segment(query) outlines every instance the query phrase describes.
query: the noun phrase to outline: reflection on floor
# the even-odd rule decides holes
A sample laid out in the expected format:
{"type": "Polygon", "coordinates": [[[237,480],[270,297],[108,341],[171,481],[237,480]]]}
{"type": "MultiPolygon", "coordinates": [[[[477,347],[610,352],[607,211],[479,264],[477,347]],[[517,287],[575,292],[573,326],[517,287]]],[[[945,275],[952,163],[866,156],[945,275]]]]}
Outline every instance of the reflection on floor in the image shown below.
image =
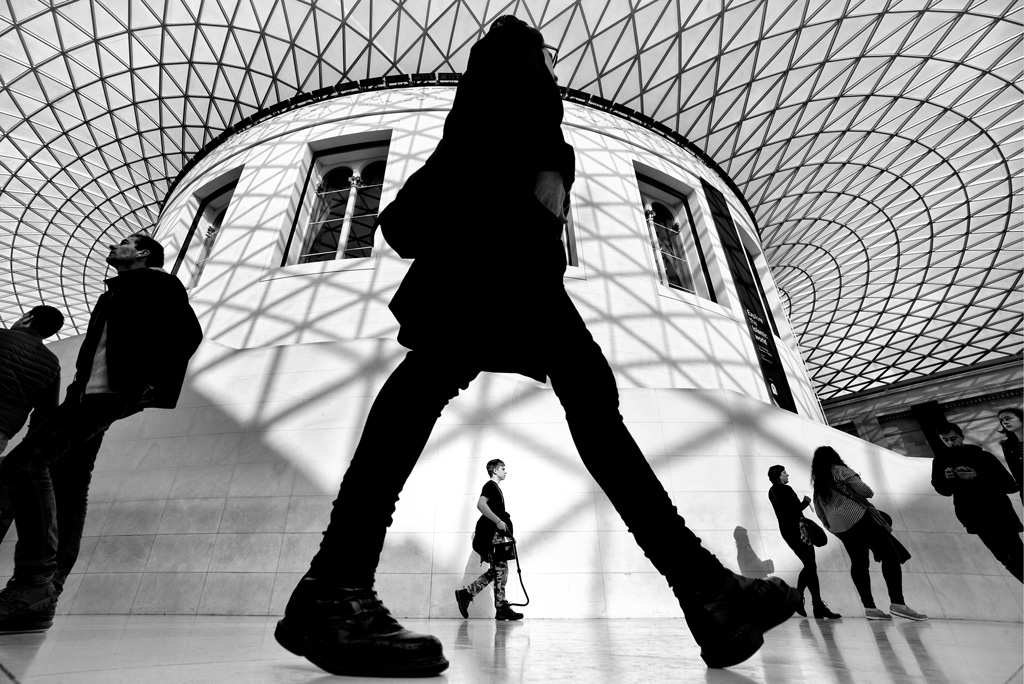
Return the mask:
{"type": "MultiPolygon", "coordinates": [[[[837,684],[907,682],[934,684],[1004,684],[1022,681],[1022,624],[1016,623],[945,621],[881,623],[855,619],[831,622],[794,618],[770,633],[761,652],[746,663],[728,670],[708,670],[701,661],[683,620],[526,620],[514,623],[479,620],[403,620],[411,629],[433,633],[443,641],[451,666],[442,676],[428,681],[474,684],[585,682],[589,684],[659,684],[663,682],[705,682],[727,684],[837,684]]],[[[49,633],[0,636],[0,683],[43,684],[156,684],[244,682],[248,684],[389,681],[378,679],[334,678],[280,648],[273,639],[274,618],[245,617],[117,616],[60,616],[49,633]]]]}

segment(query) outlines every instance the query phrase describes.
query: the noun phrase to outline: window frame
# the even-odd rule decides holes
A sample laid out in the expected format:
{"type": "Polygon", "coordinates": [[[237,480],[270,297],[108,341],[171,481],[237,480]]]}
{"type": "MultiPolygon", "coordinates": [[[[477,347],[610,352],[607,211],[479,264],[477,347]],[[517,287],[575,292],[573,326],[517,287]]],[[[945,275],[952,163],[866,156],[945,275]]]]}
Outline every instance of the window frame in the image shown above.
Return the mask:
{"type": "MultiPolygon", "coordinates": [[[[363,268],[372,268],[372,261],[379,251],[377,247],[378,231],[373,231],[369,256],[344,258],[345,249],[340,243],[335,258],[312,261],[301,261],[309,247],[316,240],[317,234],[310,225],[319,200],[318,186],[334,169],[346,165],[352,167],[354,176],[374,163],[379,162],[385,164],[380,184],[381,198],[378,198],[378,212],[386,183],[391,139],[389,130],[384,137],[374,135],[370,139],[354,140],[334,139],[328,144],[315,147],[301,187],[301,198],[309,198],[308,211],[295,210],[279,264],[279,268],[304,267],[333,262],[361,263],[363,268]],[[305,215],[305,224],[300,230],[299,223],[305,215]],[[293,256],[297,241],[300,246],[293,256]],[[365,154],[374,150],[376,154],[365,154]]],[[[350,264],[345,270],[361,267],[350,264]]]]}
{"type": "Polygon", "coordinates": [[[698,235],[695,219],[690,203],[696,196],[693,189],[680,182],[681,187],[674,187],[656,178],[645,169],[634,163],[637,191],[641,201],[642,213],[648,252],[653,263],[656,281],[663,290],[719,305],[719,298],[714,286],[708,263],[708,254],[698,235]],[[654,202],[662,203],[680,227],[678,232],[688,274],[694,286],[694,291],[670,285],[663,263],[663,253],[649,213],[654,202]],[[689,230],[681,228],[684,221],[689,230]]]}
{"type": "Polygon", "coordinates": [[[199,256],[192,262],[187,282],[183,283],[189,293],[198,286],[217,237],[224,228],[223,222],[238,184],[241,169],[217,180],[214,190],[201,194],[197,192],[194,196],[198,199],[199,203],[171,270],[172,275],[178,276],[183,266],[187,266],[186,259],[189,251],[194,248],[192,244],[201,222],[206,222],[207,228],[198,244],[199,256]],[[219,217],[220,221],[211,241],[209,231],[219,217]],[[213,204],[214,217],[208,216],[211,208],[213,204]],[[223,200],[223,207],[215,206],[223,200]]]}

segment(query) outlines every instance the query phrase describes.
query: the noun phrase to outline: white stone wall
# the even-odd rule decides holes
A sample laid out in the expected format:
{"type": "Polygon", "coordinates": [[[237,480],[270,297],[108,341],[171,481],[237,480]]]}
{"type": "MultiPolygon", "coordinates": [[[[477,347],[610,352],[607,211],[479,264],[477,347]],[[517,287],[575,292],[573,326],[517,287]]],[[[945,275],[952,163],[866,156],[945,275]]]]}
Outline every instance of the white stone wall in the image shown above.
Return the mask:
{"type": "MultiPolygon", "coordinates": [[[[403,349],[391,340],[361,340],[235,350],[206,341],[194,359],[178,409],[150,410],[114,425],[97,460],[82,554],[57,609],[70,613],[281,614],[288,595],[314,553],[366,412],[382,381],[403,356],[403,349]]],[[[499,457],[510,467],[503,489],[516,522],[531,617],[647,617],[680,615],[670,590],[643,555],[580,462],[552,391],[520,376],[484,374],[446,409],[400,500],[379,569],[378,586],[389,607],[400,616],[457,617],[452,593],[484,570],[469,548],[486,460],[499,457]]],[[[811,453],[820,444],[832,444],[875,490],[877,504],[894,517],[897,535],[915,556],[904,568],[905,594],[910,605],[935,617],[1021,621],[1021,587],[954,518],[951,501],[931,491],[928,461],[909,459],[727,389],[623,388],[622,411],[628,425],[692,529],[729,566],[751,575],[769,571],[795,584],[800,565],[779,534],[767,493],[767,469],[776,462],[786,466],[797,494],[806,495],[811,453]],[[750,546],[736,544],[744,531],[750,546]]],[[[861,614],[846,555],[837,538],[817,552],[823,593],[832,608],[849,617],[861,614]]],[[[54,343],[69,377],[80,338],[54,343]]],[[[0,575],[11,572],[14,532],[0,547],[0,575]]],[[[473,617],[491,617],[487,591],[471,607],[473,617]]],[[[873,565],[874,592],[880,606],[888,603],[877,565],[873,565]]],[[[513,574],[510,601],[523,599],[513,574]]]]}
{"type": "MultiPolygon", "coordinates": [[[[635,124],[585,107],[567,104],[564,132],[577,154],[577,181],[571,196],[581,264],[565,278],[566,286],[625,387],[730,389],[768,401],[761,373],[701,185],[705,178],[725,194],[737,228],[751,245],[759,244],[745,209],[721,179],[689,153],[635,124]],[[695,216],[701,238],[713,253],[708,265],[719,290],[719,304],[659,286],[633,166],[635,161],[697,190],[695,216]]],[[[192,297],[208,339],[236,349],[347,339],[395,338],[398,325],[386,307],[411,262],[400,259],[378,233],[372,257],[280,267],[285,242],[296,214],[304,224],[303,181],[315,146],[321,148],[357,136],[391,135],[382,207],[392,199],[405,178],[422,164],[437,144],[454,90],[434,87],[364,94],[307,106],[247,130],[203,160],[169,197],[158,231],[172,264],[198,207],[197,193],[202,195],[220,179],[240,175],[211,258],[192,297]]],[[[766,265],[760,273],[781,337],[776,339],[801,416],[823,419],[766,265]]],[[[452,178],[451,192],[425,211],[447,213],[460,211],[458,178],[452,178]]],[[[189,264],[178,275],[187,283],[189,264]]],[[[467,287],[487,287],[487,283],[467,283],[467,287]]]]}

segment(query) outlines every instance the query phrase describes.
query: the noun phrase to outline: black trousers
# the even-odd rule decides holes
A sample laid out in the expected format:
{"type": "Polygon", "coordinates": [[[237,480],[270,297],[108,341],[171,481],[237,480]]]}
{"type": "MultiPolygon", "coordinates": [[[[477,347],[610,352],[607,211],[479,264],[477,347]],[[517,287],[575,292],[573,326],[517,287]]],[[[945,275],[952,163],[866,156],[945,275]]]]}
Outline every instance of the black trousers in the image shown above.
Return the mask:
{"type": "Polygon", "coordinates": [[[117,394],[101,394],[66,400],[49,417],[29,434],[0,464],[0,478],[6,491],[18,531],[14,557],[14,579],[20,583],[39,584],[52,581],[61,589],[78,556],[87,511],[88,491],[95,462],[105,432],[113,422],[129,413],[128,403],[117,394]]]}
{"type": "Polygon", "coordinates": [[[1005,566],[1018,581],[1024,582],[1024,572],[1022,568],[1024,561],[1024,546],[1019,532],[1008,530],[987,530],[975,533],[992,553],[995,558],[1005,566]]]}
{"type": "Polygon", "coordinates": [[[855,525],[848,530],[837,535],[844,545],[851,558],[851,576],[862,602],[863,608],[875,608],[871,587],[869,569],[869,550],[880,560],[883,577],[892,604],[905,604],[903,593],[901,564],[899,554],[892,542],[891,533],[875,522],[869,514],[865,514],[855,525]]]}
{"type": "MultiPolygon", "coordinates": [[[[564,291],[567,313],[550,332],[550,342],[539,352],[554,391],[563,406],[571,435],[586,467],[600,485],[653,565],[665,576],[684,606],[702,586],[719,582],[724,570],[717,558],[702,546],[700,540],[689,530],[623,422],[618,409],[618,394],[613,372],[564,291]]],[[[313,559],[309,575],[352,587],[370,587],[398,497],[445,405],[475,378],[481,369],[462,365],[457,357],[418,350],[410,352],[386,382],[373,403],[352,461],[344,477],[319,551],[313,559]]]]}
{"type": "Polygon", "coordinates": [[[821,602],[820,585],[817,570],[814,546],[803,543],[800,539],[799,528],[788,528],[782,535],[787,544],[804,565],[799,574],[797,590],[803,596],[804,589],[810,589],[812,602],[816,604],[821,602]]]}

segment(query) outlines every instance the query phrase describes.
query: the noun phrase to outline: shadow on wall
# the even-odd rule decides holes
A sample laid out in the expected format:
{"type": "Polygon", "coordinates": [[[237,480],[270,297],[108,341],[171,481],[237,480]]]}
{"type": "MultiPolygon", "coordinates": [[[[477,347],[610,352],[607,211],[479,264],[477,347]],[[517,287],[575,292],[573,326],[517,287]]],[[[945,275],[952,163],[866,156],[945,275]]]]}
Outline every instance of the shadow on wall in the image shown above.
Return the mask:
{"type": "MultiPolygon", "coordinates": [[[[114,425],[98,458],[81,557],[59,606],[62,613],[278,614],[318,546],[333,500],[373,397],[404,351],[392,340],[364,340],[237,350],[205,342],[195,357],[178,409],[148,411],[114,425]]],[[[469,551],[486,460],[500,457],[510,465],[510,478],[502,485],[517,526],[533,617],[679,617],[672,593],[644,556],[606,498],[582,466],[553,392],[520,377],[483,374],[442,416],[400,500],[378,573],[378,588],[395,615],[457,617],[453,591],[484,570],[469,551]]],[[[908,461],[865,442],[735,393],[715,390],[623,389],[621,407],[629,427],[688,522],[710,550],[748,576],[776,574],[794,585],[801,565],[782,539],[767,494],[769,465],[784,463],[799,495],[805,493],[812,449],[830,442],[877,492],[876,504],[893,515],[897,534],[915,556],[904,568],[908,602],[934,616],[1021,620],[1020,586],[954,518],[950,501],[931,492],[927,462],[908,461]]],[[[823,594],[833,608],[855,615],[859,606],[842,546],[835,539],[817,554],[823,594]]],[[[77,340],[55,344],[65,369],[72,369],[77,340]]],[[[0,547],[0,572],[10,572],[14,537],[0,547]]],[[[522,601],[518,583],[510,577],[509,601],[522,601]]],[[[875,577],[876,594],[882,597],[880,577],[875,577]]]]}

